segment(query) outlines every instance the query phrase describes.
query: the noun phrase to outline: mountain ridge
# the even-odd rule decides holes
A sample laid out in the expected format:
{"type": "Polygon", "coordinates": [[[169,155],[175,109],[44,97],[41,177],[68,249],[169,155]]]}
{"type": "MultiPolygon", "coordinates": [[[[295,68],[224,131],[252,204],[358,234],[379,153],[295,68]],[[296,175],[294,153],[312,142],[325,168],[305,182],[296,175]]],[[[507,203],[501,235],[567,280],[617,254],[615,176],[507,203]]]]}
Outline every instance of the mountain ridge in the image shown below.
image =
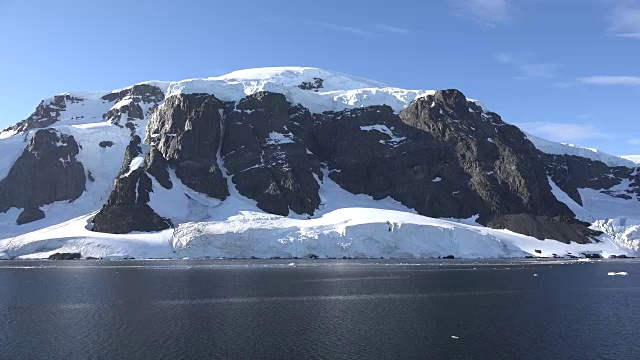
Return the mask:
{"type": "MultiPolygon", "coordinates": [[[[463,219],[479,214],[476,221],[490,227],[505,228],[541,239],[555,239],[570,245],[603,242],[623,253],[637,251],[637,241],[632,238],[618,239],[617,234],[636,224],[626,219],[620,231],[610,234],[582,221],[596,222],[584,215],[595,211],[585,208],[576,211],[558,198],[570,197],[582,207],[603,195],[615,201],[637,202],[636,171],[624,162],[599,155],[548,154],[527,141],[528,136],[457,91],[409,90],[387,87],[360,87],[382,84],[315,68],[286,67],[242,70],[219,77],[159,83],[168,86],[164,90],[148,82],[84,98],[69,92],[48,105],[44,100],[32,117],[0,133],[0,146],[15,153],[19,144],[15,139],[23,133],[27,142],[45,128],[77,136],[80,149],[78,159],[87,169],[86,190],[78,200],[69,199],[70,205],[44,203],[37,207],[46,217],[27,226],[41,233],[52,216],[45,208],[52,206],[76,208],[80,219],[102,207],[84,228],[109,232],[159,231],[162,237],[171,236],[181,252],[203,241],[203,255],[234,233],[230,228],[218,236],[209,235],[194,242],[177,239],[193,221],[209,224],[230,196],[256,201],[254,209],[293,219],[305,214],[311,221],[323,211],[323,183],[329,180],[351,193],[372,196],[370,206],[375,209],[378,199],[393,198],[425,216],[463,219]],[[99,169],[98,159],[108,160],[110,170],[99,169]],[[572,175],[590,173],[590,178],[576,182],[572,175]],[[594,188],[597,194],[584,195],[583,186],[594,188]]],[[[31,237],[26,227],[10,225],[17,211],[5,204],[5,215],[0,214],[0,230],[7,229],[8,238],[0,243],[0,252],[10,257],[29,255],[28,245],[4,248],[10,243],[31,237]]],[[[506,236],[477,224],[478,230],[493,234],[483,241],[506,236]]],[[[47,175],[56,181],[65,181],[64,172],[53,172],[47,175]]],[[[0,164],[0,174],[11,172],[15,164],[0,164]]],[[[246,239],[246,251],[234,254],[241,257],[257,245],[246,239]]],[[[406,256],[435,256],[435,251],[410,253],[406,256]]],[[[266,240],[282,240],[277,232],[264,235],[266,240]]],[[[2,179],[0,191],[10,185],[16,181],[2,179]]],[[[32,203],[23,213],[32,216],[36,211],[32,203]]],[[[342,233],[340,243],[357,241],[342,233]]],[[[383,236],[375,231],[364,238],[378,239],[383,236]]],[[[59,238],[37,240],[60,244],[59,238]]],[[[74,235],[62,245],[79,241],[74,235]]],[[[225,224],[234,216],[229,217],[215,221],[225,224]]],[[[84,242],[98,235],[84,234],[84,242]]],[[[38,179],[37,170],[26,174],[38,179]]],[[[470,256],[461,250],[456,256],[470,256]]],[[[22,156],[31,156],[25,147],[22,156]]]]}

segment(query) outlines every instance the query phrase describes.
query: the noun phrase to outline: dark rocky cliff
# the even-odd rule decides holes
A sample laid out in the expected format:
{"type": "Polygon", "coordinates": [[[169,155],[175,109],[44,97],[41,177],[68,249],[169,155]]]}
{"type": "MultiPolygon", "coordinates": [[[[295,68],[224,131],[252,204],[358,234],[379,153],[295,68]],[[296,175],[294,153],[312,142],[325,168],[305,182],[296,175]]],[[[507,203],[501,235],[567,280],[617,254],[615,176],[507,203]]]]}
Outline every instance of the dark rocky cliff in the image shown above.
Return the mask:
{"type": "Polygon", "coordinates": [[[52,129],[43,129],[35,132],[22,154],[16,161],[5,178],[0,183],[0,212],[5,212],[12,207],[25,209],[18,219],[18,224],[28,223],[43,218],[45,214],[40,210],[41,206],[58,201],[72,201],[78,198],[85,190],[86,177],[84,167],[76,158],[80,148],[72,136],[64,134],[52,129]]]}
{"type": "Polygon", "coordinates": [[[622,166],[616,167],[611,167],[602,162],[581,157],[568,155],[558,155],[544,154],[548,174],[557,186],[570,196],[577,203],[581,205],[584,203],[577,189],[588,188],[600,191],[610,196],[628,199],[639,199],[640,182],[638,182],[638,170],[622,166]],[[608,189],[620,184],[626,180],[630,180],[630,186],[626,189],[617,191],[608,189]]]}
{"type": "Polygon", "coordinates": [[[191,94],[174,96],[167,99],[164,105],[158,108],[151,118],[147,126],[147,138],[171,166],[175,168],[177,175],[183,183],[192,189],[217,199],[224,200],[229,194],[227,183],[217,162],[219,149],[221,142],[221,122],[223,114],[224,103],[219,100],[212,95],[202,94],[191,94]]]}
{"type": "Polygon", "coordinates": [[[233,108],[229,107],[228,114],[225,119],[225,130],[222,154],[226,168],[240,194],[257,201],[258,207],[272,214],[288,215],[290,210],[298,214],[313,214],[320,204],[319,185],[314,176],[322,176],[319,163],[312,154],[308,154],[304,140],[290,131],[290,106],[283,94],[277,94],[261,92],[247,97],[236,104],[233,108]]]}
{"type": "MultiPolygon", "coordinates": [[[[586,242],[599,233],[587,229],[587,224],[575,220],[572,212],[552,194],[547,177],[549,160],[531,144],[517,127],[504,123],[497,114],[485,111],[457,90],[443,90],[416,100],[398,115],[386,106],[374,106],[337,112],[313,113],[300,105],[290,104],[283,94],[259,92],[234,103],[225,103],[208,94],[173,95],[153,113],[147,127],[147,143],[153,146],[139,175],[116,178],[117,201],[109,201],[97,217],[96,231],[103,231],[110,220],[104,220],[104,215],[116,207],[121,211],[135,211],[135,207],[123,208],[122,204],[139,204],[141,197],[130,190],[132,183],[146,184],[145,176],[153,176],[167,189],[172,185],[165,172],[167,167],[172,168],[185,186],[222,201],[229,195],[227,176],[240,194],[256,201],[258,207],[270,213],[284,215],[292,213],[313,215],[320,205],[319,184],[323,177],[322,166],[326,166],[330,178],[350,192],[367,194],[376,199],[390,197],[426,216],[464,218],[479,215],[478,222],[491,227],[504,228],[540,238],[551,238],[566,242],[586,242]]],[[[136,221],[129,229],[143,231],[136,221]]],[[[158,229],[166,225],[158,226],[157,218],[151,228],[158,229]]]]}
{"type": "Polygon", "coordinates": [[[164,230],[172,226],[170,220],[161,217],[149,206],[150,194],[153,190],[152,181],[148,172],[156,173],[164,185],[171,186],[166,171],[166,163],[157,154],[155,149],[145,153],[139,137],[135,135],[126,149],[123,165],[115,181],[114,188],[102,209],[93,219],[93,231],[121,234],[137,231],[143,231],[147,232],[164,230]],[[144,157],[144,164],[137,168],[131,168],[132,162],[139,157],[144,157]]]}

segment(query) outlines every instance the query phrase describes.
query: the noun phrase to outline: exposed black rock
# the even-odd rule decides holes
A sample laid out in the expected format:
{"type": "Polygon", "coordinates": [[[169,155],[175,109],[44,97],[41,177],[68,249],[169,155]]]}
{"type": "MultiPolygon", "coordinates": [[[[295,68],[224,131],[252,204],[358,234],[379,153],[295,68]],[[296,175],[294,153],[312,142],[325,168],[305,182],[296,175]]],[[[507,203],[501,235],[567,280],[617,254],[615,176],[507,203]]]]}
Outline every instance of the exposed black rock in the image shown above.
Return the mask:
{"type": "Polygon", "coordinates": [[[31,115],[26,119],[10,127],[3,130],[4,131],[13,131],[20,133],[39,128],[45,128],[58,121],[61,112],[67,109],[67,103],[76,103],[84,101],[84,99],[76,97],[67,94],[65,95],[56,95],[51,99],[42,101],[31,115]]]}
{"type": "Polygon", "coordinates": [[[36,132],[23,152],[13,165],[5,179],[0,182],[0,212],[4,212],[13,207],[26,209],[20,219],[21,224],[40,217],[39,207],[58,201],[72,201],[78,198],[84,192],[86,179],[83,165],[75,159],[80,149],[73,136],[61,133],[53,129],[43,129],[36,132]]]}
{"type": "Polygon", "coordinates": [[[298,87],[303,90],[313,90],[317,91],[322,88],[323,88],[323,84],[324,80],[320,78],[313,78],[313,82],[302,82],[298,87]]]}
{"type": "Polygon", "coordinates": [[[570,210],[555,198],[548,183],[544,162],[539,152],[517,127],[504,123],[498,114],[485,112],[476,104],[467,100],[462,93],[456,90],[444,90],[417,100],[399,115],[404,122],[418,129],[424,130],[440,140],[446,142],[451,146],[460,165],[470,177],[470,187],[483,201],[483,208],[479,208],[481,217],[485,214],[516,214],[523,213],[546,216],[573,216],[570,210]]]}
{"type": "Polygon", "coordinates": [[[123,115],[126,114],[126,125],[130,121],[140,120],[144,118],[144,113],[141,106],[136,102],[132,101],[127,104],[121,106],[116,108],[111,109],[104,114],[103,113],[103,118],[106,122],[107,120],[119,126],[123,115]]]}
{"type": "Polygon", "coordinates": [[[493,215],[488,217],[483,225],[493,228],[504,229],[508,229],[514,232],[529,235],[541,240],[548,239],[553,239],[567,244],[571,242],[582,243],[594,242],[596,237],[603,233],[588,228],[590,224],[573,219],[573,217],[559,216],[555,217],[539,216],[528,214],[509,214],[507,215],[493,215]]]}
{"type": "MultiPolygon", "coordinates": [[[[547,178],[545,163],[541,154],[517,127],[504,123],[497,114],[483,111],[479,106],[468,100],[458,90],[444,90],[417,100],[400,114],[402,121],[412,127],[429,133],[437,140],[447,143],[455,155],[457,162],[469,180],[468,187],[480,200],[471,206],[480,216],[477,221],[485,226],[503,228],[540,238],[552,238],[564,241],[588,242],[597,234],[588,229],[586,224],[573,220],[574,214],[552,194],[547,178]]],[[[421,214],[430,215],[417,209],[421,214]]],[[[451,215],[456,217],[466,214],[451,215]]]]}
{"type": "MultiPolygon", "coordinates": [[[[289,127],[296,136],[303,139],[312,152],[328,164],[331,179],[350,192],[369,194],[375,199],[391,197],[427,216],[465,218],[480,214],[479,222],[508,228],[535,236],[547,235],[541,228],[554,217],[573,218],[571,211],[554,197],[547,181],[544,162],[539,153],[520,130],[503,122],[497,114],[487,113],[457,90],[444,90],[417,100],[397,116],[386,105],[312,115],[300,110],[293,115],[289,127]],[[528,218],[515,217],[499,221],[506,214],[532,214],[536,220],[530,223],[528,218]]],[[[587,241],[591,234],[582,223],[571,223],[564,231],[573,234],[569,239],[587,241]]],[[[558,228],[557,221],[552,221],[553,227],[558,228]]]]}
{"type": "MultiPolygon", "coordinates": [[[[469,186],[470,178],[459,165],[454,153],[449,145],[436,139],[430,134],[407,125],[388,106],[374,106],[365,108],[317,115],[314,123],[315,131],[311,136],[309,149],[328,165],[329,177],[345,189],[353,193],[362,193],[370,195],[375,199],[391,197],[424,215],[435,217],[448,217],[467,218],[477,214],[482,205],[481,198],[475,194],[469,186]]],[[[302,113],[298,113],[291,121],[303,124],[309,122],[302,113]]],[[[299,137],[305,137],[303,132],[299,137]]]]}
{"type": "Polygon", "coordinates": [[[111,141],[102,141],[98,143],[101,148],[105,148],[113,146],[115,144],[111,141]]]}
{"type": "Polygon", "coordinates": [[[131,136],[135,135],[138,126],[137,121],[145,118],[145,114],[141,104],[152,104],[149,111],[149,115],[158,104],[164,100],[164,94],[159,87],[147,84],[139,84],[117,92],[113,92],[102,97],[105,102],[127,101],[124,105],[113,108],[108,111],[102,116],[105,121],[109,121],[114,124],[121,127],[123,126],[127,128],[131,131],[131,136]]]}
{"type": "Polygon", "coordinates": [[[556,185],[577,203],[583,205],[582,200],[578,190],[580,188],[588,188],[598,190],[610,196],[631,199],[639,194],[640,183],[636,182],[632,175],[637,173],[634,169],[622,166],[618,167],[611,167],[602,162],[581,157],[569,155],[558,155],[544,154],[547,172],[556,185]],[[631,189],[623,191],[615,191],[607,190],[616,185],[621,184],[624,179],[632,179],[631,189]]]}
{"type": "MultiPolygon", "coordinates": [[[[140,138],[136,135],[131,141],[126,150],[123,165],[115,181],[114,187],[107,202],[93,219],[93,231],[117,234],[129,233],[133,231],[160,231],[172,227],[171,221],[160,216],[148,205],[150,198],[150,193],[153,192],[152,180],[147,174],[145,166],[133,169],[129,169],[132,161],[139,156],[145,156],[140,138]]],[[[148,156],[144,163],[149,163],[148,156]]]]}
{"type": "Polygon", "coordinates": [[[311,160],[303,139],[297,137],[289,130],[290,118],[290,111],[298,111],[287,102],[284,95],[265,92],[260,92],[244,98],[227,116],[222,154],[226,168],[240,194],[255,200],[260,208],[270,213],[288,216],[290,210],[299,214],[313,214],[321,202],[318,194],[319,186],[314,174],[321,174],[318,161],[311,160]]]}
{"type": "Polygon", "coordinates": [[[138,84],[133,86],[117,92],[113,92],[102,97],[103,101],[112,102],[121,100],[127,97],[137,98],[145,103],[158,103],[164,100],[164,94],[159,87],[147,84],[138,84]]]}
{"type": "Polygon", "coordinates": [[[47,258],[50,260],[77,260],[82,258],[80,257],[82,257],[80,253],[56,253],[51,255],[47,258]]]}
{"type": "Polygon", "coordinates": [[[17,225],[21,225],[43,219],[45,218],[45,214],[40,208],[34,207],[30,207],[25,209],[24,209],[18,217],[16,223],[17,225]]]}
{"type": "Polygon", "coordinates": [[[153,113],[147,127],[147,138],[166,160],[168,164],[176,169],[176,174],[184,184],[194,190],[214,198],[224,200],[229,194],[226,181],[218,164],[218,153],[221,143],[222,130],[221,126],[224,104],[213,95],[203,94],[182,94],[168,98],[165,104],[153,113]]]}
{"type": "Polygon", "coordinates": [[[160,185],[167,189],[170,189],[174,186],[170,178],[168,170],[169,165],[160,152],[155,148],[151,148],[151,149],[148,155],[148,160],[146,163],[146,171],[156,179],[160,185]]]}

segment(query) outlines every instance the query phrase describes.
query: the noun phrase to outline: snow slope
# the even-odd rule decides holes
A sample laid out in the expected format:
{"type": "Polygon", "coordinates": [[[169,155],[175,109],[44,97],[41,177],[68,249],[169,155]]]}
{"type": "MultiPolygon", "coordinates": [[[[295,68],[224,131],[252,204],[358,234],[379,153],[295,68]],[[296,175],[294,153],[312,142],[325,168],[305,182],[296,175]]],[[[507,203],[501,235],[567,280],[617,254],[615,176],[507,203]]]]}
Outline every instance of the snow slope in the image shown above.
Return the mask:
{"type": "MultiPolygon", "coordinates": [[[[223,202],[203,204],[208,198],[202,194],[191,204],[189,211],[199,212],[203,220],[196,222],[183,222],[174,230],[166,230],[158,233],[117,235],[95,233],[86,229],[92,213],[31,233],[6,239],[0,242],[0,257],[43,258],[55,252],[79,252],[86,256],[117,258],[132,256],[140,258],[225,257],[302,257],[312,254],[322,257],[396,257],[400,258],[453,256],[467,258],[523,257],[541,249],[543,256],[571,253],[576,255],[583,251],[634,255],[632,251],[617,246],[612,242],[584,245],[572,244],[568,245],[552,240],[542,241],[508,231],[488,229],[469,221],[456,221],[424,217],[390,199],[376,201],[367,196],[348,193],[326,177],[321,189],[322,205],[320,211],[311,218],[296,216],[285,217],[264,213],[256,207],[254,202],[241,196],[232,190],[232,196],[223,202]]],[[[151,194],[165,200],[153,200],[153,206],[166,216],[178,220],[187,214],[177,212],[172,199],[185,199],[181,194],[184,189],[179,185],[170,190],[164,190],[174,194],[151,194]]],[[[162,188],[154,182],[154,190],[162,188]]]]}
{"type": "Polygon", "coordinates": [[[603,162],[609,166],[622,166],[635,168],[637,164],[629,159],[608,154],[600,151],[596,149],[580,147],[572,144],[559,143],[546,140],[527,133],[524,133],[534,146],[544,153],[558,155],[573,155],[603,162]]]}
{"type": "Polygon", "coordinates": [[[638,164],[640,163],[640,155],[624,155],[619,157],[626,159],[635,163],[638,164]]]}
{"type": "MultiPolygon", "coordinates": [[[[488,229],[477,224],[471,219],[435,219],[422,216],[390,199],[376,201],[367,196],[348,193],[325,176],[321,188],[322,208],[312,217],[292,215],[285,217],[268,214],[258,209],[255,202],[241,196],[230,186],[231,195],[224,203],[195,192],[182,185],[174,173],[170,175],[175,186],[169,191],[154,182],[150,205],[162,216],[171,218],[178,228],[157,233],[118,235],[96,233],[88,230],[87,225],[108,197],[130,139],[130,131],[103,120],[102,115],[111,109],[127,105],[127,100],[108,102],[101,99],[110,92],[68,93],[84,101],[69,104],[52,127],[74,136],[81,147],[78,159],[96,180],[87,182],[87,191],[73,203],[59,202],[45,206],[46,219],[19,226],[14,225],[20,209],[12,209],[0,216],[0,257],[40,258],[55,252],[81,252],[83,256],[106,257],[133,256],[139,258],[210,257],[300,257],[310,254],[327,257],[433,257],[450,255],[475,258],[520,257],[540,251],[543,256],[594,251],[606,254],[636,254],[640,232],[633,224],[640,224],[640,216],[629,202],[610,204],[611,198],[598,192],[580,191],[586,199],[585,206],[571,205],[580,218],[594,220],[597,228],[608,229],[599,244],[581,245],[539,240],[507,231],[488,229]],[[614,221],[608,209],[612,206],[620,210],[614,221]],[[102,148],[97,143],[106,140],[112,141],[114,146],[102,148]]],[[[169,96],[181,93],[210,92],[223,101],[236,101],[259,90],[283,93],[293,103],[299,103],[316,112],[385,104],[399,112],[418,97],[433,94],[432,90],[406,90],[343,74],[307,67],[280,67],[243,70],[217,77],[169,82],[153,81],[144,83],[160,87],[169,96]],[[305,90],[297,86],[305,82],[313,83],[317,77],[323,79],[322,88],[305,90]]],[[[25,134],[0,133],[0,178],[4,178],[32,135],[33,131],[25,134]]],[[[602,160],[611,165],[630,166],[631,162],[598,152],[556,143],[529,136],[538,148],[548,153],[568,153],[602,160]]],[[[151,105],[144,105],[145,119],[138,122],[137,134],[143,137],[151,105]]],[[[382,131],[393,141],[403,141],[386,128],[364,128],[363,131],[382,131]]],[[[273,133],[273,142],[288,141],[286,134],[273,133]]],[[[554,194],[567,203],[568,196],[555,186],[554,194]]]]}
{"type": "MultiPolygon", "coordinates": [[[[601,231],[605,234],[600,236],[600,240],[606,243],[610,243],[616,248],[633,253],[640,253],[640,207],[637,200],[633,199],[628,200],[609,196],[597,190],[587,188],[583,189],[578,189],[584,205],[580,206],[565,193],[549,177],[549,183],[552,188],[552,191],[558,200],[564,203],[575,213],[577,218],[593,224],[590,228],[601,231]]],[[[623,188],[626,184],[621,184],[617,186],[623,188]]]]}
{"type": "MultiPolygon", "coordinates": [[[[65,134],[72,135],[80,146],[77,160],[83,164],[87,176],[95,180],[86,182],[86,191],[72,203],[64,201],[58,202],[41,207],[46,215],[45,219],[19,226],[14,225],[21,210],[13,209],[4,214],[0,213],[0,238],[7,238],[25,234],[50,226],[55,226],[68,220],[94,212],[100,209],[110,194],[115,177],[121,167],[125,149],[132,137],[129,129],[117,126],[102,118],[103,113],[114,107],[117,102],[108,102],[101,99],[104,94],[96,93],[74,93],[73,96],[84,100],[77,103],[68,103],[66,111],[61,111],[58,117],[59,121],[50,126],[65,134]],[[112,141],[112,146],[103,148],[99,146],[100,141],[112,141]]],[[[20,155],[37,129],[24,133],[0,139],[0,171],[0,179],[5,177],[16,160],[20,155]]],[[[143,137],[147,120],[139,122],[137,133],[143,137]]],[[[149,114],[149,106],[144,105],[145,115],[149,114]]]]}

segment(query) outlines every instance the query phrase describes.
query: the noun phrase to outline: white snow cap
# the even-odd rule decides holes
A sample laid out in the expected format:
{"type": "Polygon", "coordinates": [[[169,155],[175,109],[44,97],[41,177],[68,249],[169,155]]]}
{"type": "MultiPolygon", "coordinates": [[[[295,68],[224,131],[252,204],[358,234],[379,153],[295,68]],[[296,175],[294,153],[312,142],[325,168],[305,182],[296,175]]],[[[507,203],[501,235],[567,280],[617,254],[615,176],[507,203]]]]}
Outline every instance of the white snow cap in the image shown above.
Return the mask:
{"type": "Polygon", "coordinates": [[[628,160],[633,162],[637,164],[640,164],[640,155],[623,155],[619,157],[621,157],[628,160]]]}
{"type": "Polygon", "coordinates": [[[284,94],[291,103],[303,105],[313,112],[317,113],[377,105],[388,105],[396,111],[400,111],[409,105],[416,97],[436,93],[432,90],[409,90],[391,87],[379,82],[311,67],[269,67],[234,71],[225,75],[203,79],[190,79],[169,84],[166,92],[167,96],[183,93],[211,93],[221,100],[226,101],[237,101],[248,95],[261,91],[268,91],[284,94]],[[303,82],[314,83],[316,79],[322,79],[322,88],[305,90],[299,87],[303,82]]]}

